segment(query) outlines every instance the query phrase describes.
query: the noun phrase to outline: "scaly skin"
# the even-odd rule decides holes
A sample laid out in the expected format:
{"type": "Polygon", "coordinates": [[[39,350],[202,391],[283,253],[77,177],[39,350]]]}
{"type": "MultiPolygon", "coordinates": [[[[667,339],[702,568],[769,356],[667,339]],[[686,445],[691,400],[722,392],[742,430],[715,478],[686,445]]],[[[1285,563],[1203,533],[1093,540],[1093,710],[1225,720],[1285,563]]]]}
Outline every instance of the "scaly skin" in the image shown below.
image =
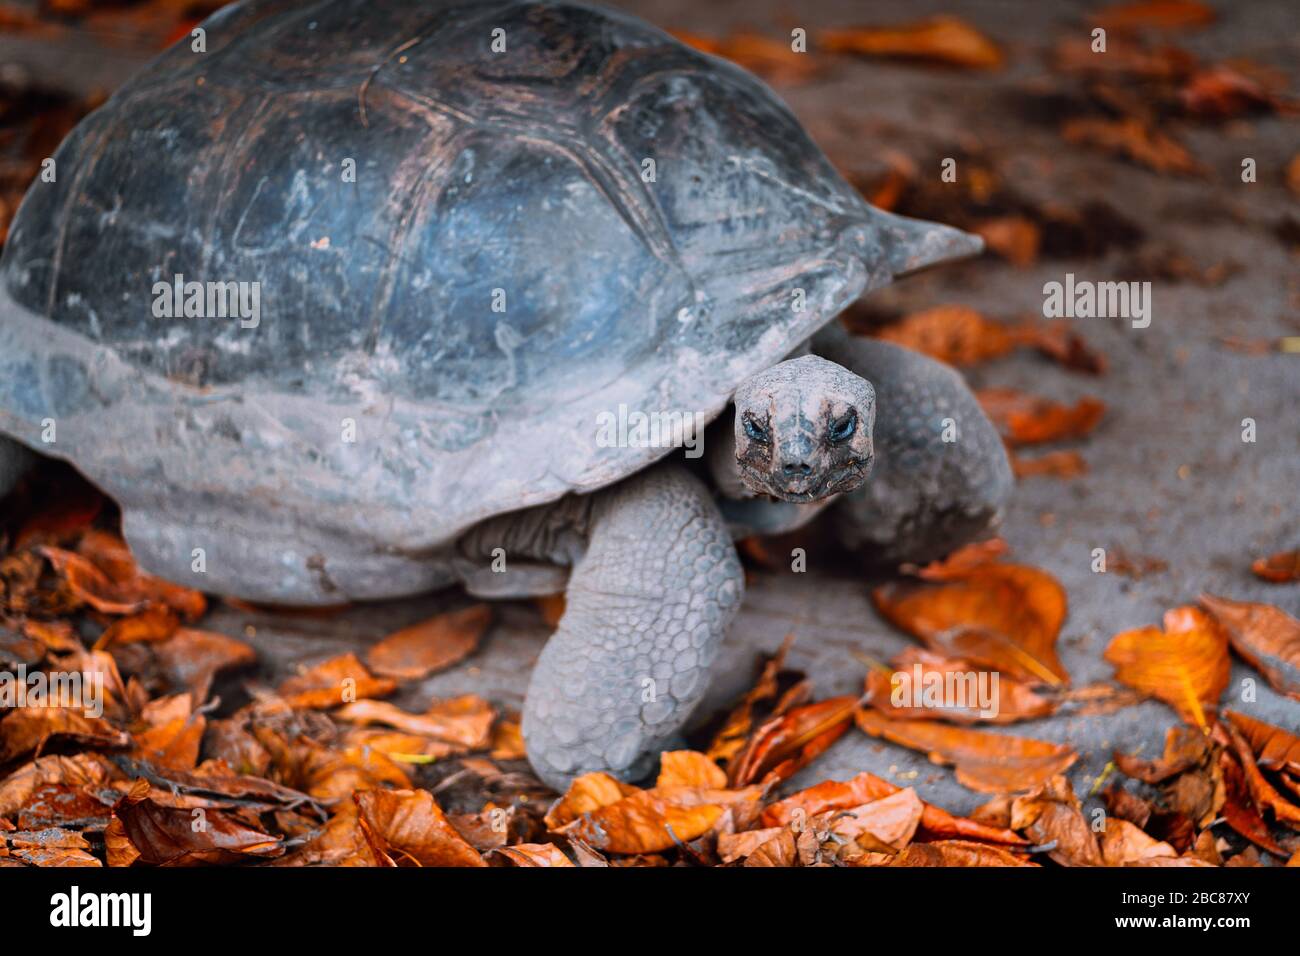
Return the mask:
{"type": "Polygon", "coordinates": [[[562,792],[575,776],[602,769],[626,780],[645,774],[663,746],[672,740],[706,690],[710,665],[743,596],[743,573],[728,530],[706,486],[675,463],[666,463],[634,476],[594,497],[587,550],[571,573],[564,615],[533,670],[524,709],[523,733],[532,766],[546,783],[562,792]]]}

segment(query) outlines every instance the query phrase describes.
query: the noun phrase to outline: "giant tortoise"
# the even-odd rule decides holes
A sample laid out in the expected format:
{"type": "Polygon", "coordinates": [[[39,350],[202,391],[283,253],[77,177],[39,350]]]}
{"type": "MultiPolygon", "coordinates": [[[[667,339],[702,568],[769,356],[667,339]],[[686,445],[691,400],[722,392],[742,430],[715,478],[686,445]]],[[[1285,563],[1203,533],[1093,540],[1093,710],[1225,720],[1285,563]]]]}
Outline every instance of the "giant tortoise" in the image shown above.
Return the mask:
{"type": "Polygon", "coordinates": [[[1011,482],[1001,442],[956,374],[924,357],[827,326],[854,299],[906,272],[979,251],[979,241],[954,229],[880,212],[858,197],[769,88],[740,68],[697,52],[636,18],[577,3],[524,0],[245,0],[222,10],[140,73],[74,130],[26,196],[4,252],[0,285],[0,433],[0,494],[8,490],[36,452],[69,461],[120,504],[125,536],[143,567],[171,580],[254,601],[303,606],[395,597],[460,583],[476,595],[507,597],[567,591],[566,611],[537,662],[526,697],[523,731],[532,765],[553,786],[598,768],[628,778],[645,772],[703,695],[710,664],[743,595],[735,536],[794,528],[830,504],[843,540],[877,558],[925,560],[979,534],[996,519],[1011,482]]]}

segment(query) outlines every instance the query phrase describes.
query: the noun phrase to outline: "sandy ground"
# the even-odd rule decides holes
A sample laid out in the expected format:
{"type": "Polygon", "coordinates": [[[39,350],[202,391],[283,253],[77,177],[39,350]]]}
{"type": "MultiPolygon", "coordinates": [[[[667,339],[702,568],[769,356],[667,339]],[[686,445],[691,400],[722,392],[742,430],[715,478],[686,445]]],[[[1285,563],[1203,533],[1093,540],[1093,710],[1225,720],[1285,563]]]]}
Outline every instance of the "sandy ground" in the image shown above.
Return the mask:
{"type": "MultiPolygon", "coordinates": [[[[1300,545],[1296,500],[1300,482],[1300,354],[1247,355],[1225,349],[1218,336],[1265,339],[1300,334],[1300,269],[1271,229],[1283,213],[1300,211],[1279,183],[1283,164],[1297,149],[1296,123],[1267,118],[1181,132],[1208,172],[1205,178],[1174,179],[1062,144],[1054,123],[1029,106],[1049,81],[1043,58],[1051,43],[1070,30],[1085,34],[1078,3],[807,1],[796,5],[765,0],[619,3],[663,26],[716,36],[741,27],[782,35],[793,26],[838,26],[955,11],[1008,46],[1012,64],[999,74],[973,74],[887,63],[839,61],[823,78],[780,92],[841,167],[866,174],[879,171],[888,148],[928,157],[961,146],[984,146],[1012,173],[1017,190],[1034,199],[1104,200],[1141,225],[1147,236],[1139,250],[1173,246],[1205,266],[1231,259],[1244,268],[1218,287],[1153,279],[1155,312],[1149,329],[1105,319],[1077,319],[1076,328],[1111,364],[1105,377],[1080,376],[1027,352],[972,370],[973,386],[1012,386],[1064,401],[1095,394],[1108,404],[1107,417],[1082,449],[1091,471],[1076,480],[1030,479],[1020,483],[1003,530],[1014,559],[1050,570],[1068,590],[1071,608],[1058,648],[1076,686],[1112,676],[1100,654],[1113,633],[1159,621],[1165,609],[1194,601],[1200,591],[1271,603],[1300,614],[1300,586],[1265,585],[1249,575],[1250,558],[1300,545]],[[1099,547],[1166,561],[1168,569],[1137,580],[1091,571],[1092,550],[1099,547]],[[1260,183],[1241,184],[1238,170],[1247,155],[1259,163],[1260,183]],[[1242,443],[1242,419],[1257,422],[1258,441],[1242,443]]],[[[787,632],[798,637],[789,662],[814,678],[819,696],[858,692],[864,669],[855,653],[884,660],[911,643],[874,614],[864,578],[849,568],[824,566],[813,554],[808,574],[756,573],[700,714],[712,713],[749,685],[757,652],[774,650],[787,632]]],[[[457,591],[353,610],[331,617],[270,617],[219,607],[206,625],[251,639],[262,652],[269,681],[301,661],[363,647],[389,630],[468,600],[457,591]]],[[[1022,270],[990,258],[912,279],[872,299],[884,309],[909,309],[949,302],[968,304],[996,316],[1041,313],[1043,283],[1074,274],[1105,282],[1131,269],[1134,249],[1084,261],[1051,259],[1022,270]]],[[[517,707],[548,630],[530,603],[504,603],[482,649],[465,664],[406,689],[401,700],[416,706],[433,697],[476,691],[507,707],[517,707]]],[[[1161,704],[1148,703],[1101,717],[1060,717],[1012,727],[1011,732],[1071,743],[1082,755],[1071,773],[1078,792],[1087,794],[1115,748],[1155,755],[1175,714],[1161,704]]],[[[961,813],[984,801],[922,756],[852,731],[786,786],[795,787],[868,770],[917,788],[922,797],[961,813]]],[[[1289,70],[1294,91],[1300,40],[1291,0],[1258,0],[1248,5],[1219,4],[1221,21],[1205,31],[1177,36],[1177,43],[1210,58],[1240,56],[1289,70]]],[[[49,58],[11,37],[0,39],[0,63],[22,61],[70,87],[109,85],[131,68],[130,57],[83,50],[47,74],[49,58]]],[[[1293,730],[1300,726],[1300,704],[1278,697],[1252,670],[1236,663],[1225,703],[1293,730]],[[1258,701],[1241,702],[1241,680],[1258,684],[1258,701]]]]}

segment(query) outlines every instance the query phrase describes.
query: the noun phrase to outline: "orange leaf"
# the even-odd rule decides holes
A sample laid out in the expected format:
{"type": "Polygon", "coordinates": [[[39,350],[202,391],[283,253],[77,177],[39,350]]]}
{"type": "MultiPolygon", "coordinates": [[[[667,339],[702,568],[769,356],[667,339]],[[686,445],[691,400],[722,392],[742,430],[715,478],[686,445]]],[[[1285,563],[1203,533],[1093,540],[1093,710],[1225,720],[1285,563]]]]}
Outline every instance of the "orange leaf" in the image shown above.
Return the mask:
{"type": "Polygon", "coordinates": [[[360,698],[385,696],[397,688],[396,682],[388,678],[375,678],[355,655],[349,652],[323,661],[282,682],[278,691],[291,707],[309,709],[329,709],[360,698]]]}
{"type": "Polygon", "coordinates": [[[1010,388],[990,388],[978,391],[975,395],[986,413],[997,426],[1006,440],[1012,444],[1021,445],[1080,438],[1090,433],[1100,421],[1105,410],[1105,404],[1096,398],[1085,397],[1071,407],[1010,388]]]}
{"type": "Polygon", "coordinates": [[[1285,799],[1264,777],[1259,769],[1249,744],[1240,731],[1230,723],[1224,726],[1241,766],[1248,789],[1255,805],[1261,811],[1269,811],[1278,822],[1286,824],[1300,831],[1300,808],[1285,799]]]}
{"type": "Polygon", "coordinates": [[[975,310],[964,306],[946,305],[910,314],[876,332],[876,337],[906,347],[955,366],[968,366],[1009,354],[1019,345],[1018,339],[1001,323],[988,319],[975,310]]]}
{"type": "Polygon", "coordinates": [[[996,683],[969,661],[947,657],[916,648],[908,648],[892,661],[893,670],[871,669],[866,677],[866,697],[871,705],[892,719],[936,719],[963,724],[987,723],[1002,724],[1049,715],[1056,709],[1056,702],[1039,695],[1023,682],[995,671],[996,683]],[[984,689],[990,700],[980,700],[980,678],[984,678],[984,689]]]}
{"type": "Polygon", "coordinates": [[[556,845],[549,844],[516,844],[512,846],[496,848],[490,852],[505,858],[514,866],[529,867],[574,867],[573,863],[556,845]]]}
{"type": "Polygon", "coordinates": [[[1259,765],[1266,769],[1300,775],[1300,737],[1282,728],[1233,711],[1224,710],[1224,715],[1248,743],[1259,765]]]}
{"type": "Polygon", "coordinates": [[[1169,704],[1186,722],[1193,723],[1207,733],[1210,729],[1204,709],[1214,710],[1229,680],[1230,668],[1227,639],[1213,619],[1199,608],[1188,606],[1166,611],[1163,629],[1151,626],[1125,631],[1115,636],[1104,653],[1104,658],[1115,666],[1117,680],[1169,704]]]}
{"type": "Polygon", "coordinates": [[[954,765],[958,782],[980,792],[1008,792],[1034,787],[1055,775],[1062,773],[1077,760],[1077,753],[1070,747],[1050,742],[945,725],[930,721],[894,721],[874,711],[858,710],[855,716],[858,727],[866,733],[928,754],[932,762],[954,765]]]}
{"type": "Polygon", "coordinates": [[[1262,673],[1274,688],[1293,698],[1300,699],[1300,621],[1271,605],[1261,603],[1239,602],[1202,593],[1199,601],[1214,617],[1226,633],[1229,641],[1238,654],[1262,673]]]}
{"type": "MultiPolygon", "coordinates": [[[[1259,558],[1252,563],[1252,572],[1261,579],[1273,583],[1288,583],[1300,580],[1300,549],[1259,558]]],[[[1298,179],[1300,176],[1300,157],[1297,157],[1298,162],[1293,163],[1296,167],[1298,179]]]]}
{"type": "Polygon", "coordinates": [[[994,537],[983,541],[975,542],[960,547],[943,558],[918,568],[913,565],[903,565],[899,571],[930,581],[943,581],[959,578],[975,567],[992,562],[1006,554],[1009,548],[1005,540],[999,537],[994,537]]]}
{"type": "Polygon", "coordinates": [[[487,604],[478,604],[456,612],[439,615],[393,633],[370,648],[366,655],[366,662],[375,674],[402,680],[415,680],[446,668],[468,656],[475,650],[491,619],[491,612],[487,604]]]}
{"type": "Polygon", "coordinates": [[[334,713],[334,718],[363,726],[374,723],[381,723],[406,732],[445,741],[470,749],[484,749],[489,745],[495,712],[489,703],[476,695],[469,694],[454,698],[433,702],[423,714],[409,713],[390,703],[372,700],[359,700],[346,705],[334,713]]]}
{"type": "Polygon", "coordinates": [[[426,790],[369,790],[352,794],[358,809],[358,823],[379,865],[393,867],[479,867],[487,865],[477,851],[465,841],[450,823],[432,795],[426,790]]]}
{"type": "Polygon", "coordinates": [[[637,792],[616,802],[588,812],[560,828],[558,832],[578,837],[596,849],[611,853],[634,854],[659,852],[695,839],[707,832],[723,814],[724,806],[708,801],[710,795],[732,793],[728,791],[711,791],[692,788],[656,788],[637,792]]]}
{"type": "Polygon", "coordinates": [[[773,773],[777,779],[786,779],[817,756],[848,729],[857,701],[857,697],[846,696],[829,699],[795,708],[761,726],[729,766],[728,777],[732,786],[742,786],[773,773]]]}
{"type": "Polygon", "coordinates": [[[1076,450],[1059,450],[1028,458],[1014,454],[1010,455],[1013,472],[1017,479],[1033,477],[1050,477],[1064,479],[1070,479],[1087,473],[1088,469],[1087,463],[1076,450]]]}
{"type": "Polygon", "coordinates": [[[1108,29],[1123,30],[1147,27],[1166,29],[1196,27],[1201,27],[1213,22],[1217,16],[1214,10],[1198,0],[1134,0],[1104,8],[1093,15],[1092,21],[1108,29]]]}
{"type": "Polygon", "coordinates": [[[966,22],[952,16],[937,16],[923,20],[882,28],[861,27],[823,31],[817,37],[819,46],[832,53],[842,53],[918,60],[963,68],[990,69],[1001,67],[1004,60],[1002,52],[994,42],[966,22]]]}
{"type": "Polygon", "coordinates": [[[1061,129],[1062,138],[1069,144],[1094,146],[1106,152],[1122,156],[1160,173],[1193,174],[1201,171],[1201,167],[1182,144],[1168,135],[1148,125],[1137,117],[1128,116],[1118,119],[1078,117],[1066,121],[1061,129]]]}
{"type": "Polygon", "coordinates": [[[690,786],[723,789],[727,786],[726,774],[716,763],[705,755],[694,751],[672,751],[661,754],[661,767],[655,787],[680,786],[690,786]]]}
{"type": "Polygon", "coordinates": [[[1022,679],[1057,685],[1068,683],[1069,677],[1056,655],[1055,643],[1066,614],[1066,594],[1057,581],[1045,572],[1032,567],[1010,564],[985,564],[940,582],[892,582],[873,591],[874,604],[887,620],[945,655],[978,661],[1022,679]]]}
{"type": "Polygon", "coordinates": [[[1021,858],[1001,847],[959,840],[944,840],[927,843],[914,843],[886,864],[892,867],[1030,867],[1038,865],[1021,858]]]}

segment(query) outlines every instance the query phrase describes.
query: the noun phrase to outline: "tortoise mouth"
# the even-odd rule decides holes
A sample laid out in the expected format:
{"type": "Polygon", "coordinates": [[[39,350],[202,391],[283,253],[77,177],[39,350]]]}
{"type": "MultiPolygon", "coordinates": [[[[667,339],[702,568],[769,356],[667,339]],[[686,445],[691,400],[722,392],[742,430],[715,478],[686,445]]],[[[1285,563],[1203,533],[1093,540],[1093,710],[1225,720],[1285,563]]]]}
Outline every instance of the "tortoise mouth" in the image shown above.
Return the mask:
{"type": "Polygon", "coordinates": [[[743,461],[737,460],[742,481],[752,492],[790,503],[808,503],[855,490],[865,482],[874,462],[874,455],[868,455],[866,459],[852,461],[821,474],[814,474],[793,479],[775,475],[755,468],[743,461]]]}

